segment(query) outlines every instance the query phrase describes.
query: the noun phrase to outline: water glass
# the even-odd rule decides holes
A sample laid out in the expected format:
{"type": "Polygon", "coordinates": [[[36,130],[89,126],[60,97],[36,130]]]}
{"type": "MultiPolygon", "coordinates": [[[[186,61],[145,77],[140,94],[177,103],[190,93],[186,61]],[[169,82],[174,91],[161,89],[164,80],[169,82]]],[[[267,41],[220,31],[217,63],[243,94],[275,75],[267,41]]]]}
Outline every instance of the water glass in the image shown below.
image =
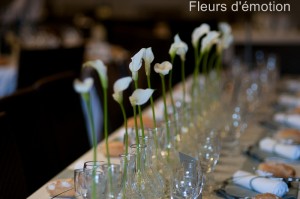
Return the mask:
{"type": "Polygon", "coordinates": [[[75,193],[75,197],[78,198],[86,198],[87,196],[87,189],[85,185],[85,176],[84,169],[82,168],[80,169],[75,169],[74,172],[74,179],[75,193]]]}
{"type": "Polygon", "coordinates": [[[201,194],[202,178],[201,179],[202,174],[196,162],[187,162],[183,161],[180,167],[176,168],[176,170],[173,176],[172,182],[171,193],[171,198],[174,199],[192,199],[196,198],[201,194]]]}

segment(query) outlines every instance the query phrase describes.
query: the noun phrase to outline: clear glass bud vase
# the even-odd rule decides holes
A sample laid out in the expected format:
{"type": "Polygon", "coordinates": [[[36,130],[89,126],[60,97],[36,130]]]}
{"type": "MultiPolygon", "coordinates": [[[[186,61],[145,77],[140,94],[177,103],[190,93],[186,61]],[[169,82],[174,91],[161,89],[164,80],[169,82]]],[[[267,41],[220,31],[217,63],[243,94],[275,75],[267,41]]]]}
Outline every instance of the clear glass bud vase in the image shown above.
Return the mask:
{"type": "Polygon", "coordinates": [[[150,160],[152,164],[153,172],[155,173],[159,173],[159,174],[163,181],[162,180],[163,186],[162,185],[163,192],[163,198],[168,199],[170,198],[170,185],[171,181],[172,173],[166,159],[163,158],[161,154],[162,149],[160,148],[158,137],[162,137],[162,128],[158,127],[159,128],[147,129],[146,132],[146,136],[145,141],[148,150],[151,155],[148,155],[148,157],[151,157],[150,160]]]}
{"type": "Polygon", "coordinates": [[[154,158],[155,157],[153,149],[155,149],[154,145],[154,141],[150,131],[150,129],[144,137],[140,136],[139,139],[139,143],[144,144],[147,146],[145,150],[146,150],[145,169],[155,188],[156,189],[157,197],[162,198],[163,198],[164,195],[165,183],[164,179],[158,171],[158,167],[159,166],[152,164],[157,162],[156,160],[154,163],[152,158],[154,158]]]}
{"type": "Polygon", "coordinates": [[[177,130],[177,125],[173,122],[169,121],[167,122],[162,124],[162,131],[160,139],[161,143],[161,147],[162,149],[161,154],[163,158],[167,163],[173,175],[174,172],[176,168],[180,163],[179,154],[175,147],[176,134],[178,129],[177,130]]]}
{"type": "Polygon", "coordinates": [[[110,163],[112,164],[106,164],[102,165],[103,170],[105,175],[106,181],[104,196],[105,199],[116,199],[120,190],[120,178],[121,180],[120,165],[118,164],[114,164],[110,163]]]}
{"type": "Polygon", "coordinates": [[[134,188],[134,179],[136,168],[136,157],[134,154],[130,154],[124,155],[125,154],[121,155],[120,156],[120,162],[121,166],[122,174],[121,186],[120,191],[118,195],[118,199],[141,199],[145,198],[138,190],[134,188]]]}
{"type": "Polygon", "coordinates": [[[133,188],[139,192],[145,199],[148,199],[159,198],[157,191],[155,188],[155,184],[154,183],[149,176],[146,171],[146,164],[145,166],[146,160],[146,145],[144,144],[134,144],[130,146],[131,152],[131,153],[135,154],[136,158],[136,170],[134,175],[133,188]]]}

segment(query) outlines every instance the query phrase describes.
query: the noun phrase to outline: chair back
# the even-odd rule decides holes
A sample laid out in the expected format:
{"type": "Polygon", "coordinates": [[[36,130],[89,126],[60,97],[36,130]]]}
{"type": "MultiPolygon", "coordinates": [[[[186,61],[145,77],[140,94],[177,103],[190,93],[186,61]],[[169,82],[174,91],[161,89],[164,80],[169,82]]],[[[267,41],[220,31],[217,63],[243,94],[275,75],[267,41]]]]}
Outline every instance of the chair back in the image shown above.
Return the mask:
{"type": "MultiPolygon", "coordinates": [[[[1,134],[12,135],[16,143],[21,162],[18,168],[23,168],[26,185],[26,194],[28,195],[35,191],[61,171],[89,149],[89,145],[86,127],[81,105],[80,96],[73,90],[73,84],[76,74],[72,72],[65,72],[44,78],[38,81],[32,86],[19,90],[13,95],[0,99],[0,112],[5,112],[7,129],[1,130],[1,134]]],[[[1,176],[0,181],[3,181],[1,176]]]]}

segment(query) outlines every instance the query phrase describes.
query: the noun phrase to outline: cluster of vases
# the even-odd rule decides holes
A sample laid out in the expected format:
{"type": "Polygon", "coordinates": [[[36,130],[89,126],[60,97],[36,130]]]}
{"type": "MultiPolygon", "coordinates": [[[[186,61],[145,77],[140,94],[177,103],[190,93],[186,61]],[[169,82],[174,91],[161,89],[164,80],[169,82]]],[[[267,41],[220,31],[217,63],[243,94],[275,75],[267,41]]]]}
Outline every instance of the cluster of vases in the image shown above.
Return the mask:
{"type": "Polygon", "coordinates": [[[143,134],[141,129],[133,129],[129,133],[130,147],[127,154],[120,155],[120,164],[115,164],[103,162],[87,162],[83,169],[75,170],[75,184],[76,194],[83,198],[95,199],[104,198],[133,199],[145,199],[184,198],[189,199],[200,198],[203,193],[211,191],[211,174],[218,162],[222,146],[222,153],[232,153],[232,147],[238,148],[236,144],[241,132],[245,130],[248,118],[243,115],[244,109],[248,113],[255,110],[257,103],[253,100],[247,98],[252,97],[259,97],[252,95],[258,92],[252,81],[246,89],[240,86],[239,95],[247,91],[246,95],[248,102],[247,106],[241,106],[241,100],[238,102],[234,100],[234,96],[243,99],[235,93],[231,85],[226,83],[216,71],[212,71],[206,76],[201,77],[197,81],[196,87],[190,88],[190,96],[188,101],[177,101],[174,106],[168,106],[169,114],[168,121],[161,121],[159,127],[152,129],[143,129],[143,134]],[[138,139],[135,135],[139,135],[138,139]]]}
{"type": "Polygon", "coordinates": [[[218,103],[218,99],[220,91],[219,85],[220,81],[212,81],[216,83],[206,84],[205,89],[210,89],[209,95],[203,95],[202,92],[194,92],[196,101],[184,102],[176,102],[174,107],[169,106],[169,120],[159,122],[159,127],[152,129],[143,129],[143,134],[140,128],[136,134],[136,129],[129,130],[129,139],[130,147],[127,154],[120,155],[120,164],[116,164],[104,162],[86,162],[84,168],[75,171],[75,184],[76,194],[83,198],[109,198],[132,199],[136,198],[140,199],[178,198],[196,198],[200,197],[205,187],[205,175],[212,172],[218,160],[220,152],[220,132],[218,128],[220,125],[213,124],[214,120],[210,120],[219,108],[218,103]],[[138,139],[135,135],[139,135],[138,139]]]}

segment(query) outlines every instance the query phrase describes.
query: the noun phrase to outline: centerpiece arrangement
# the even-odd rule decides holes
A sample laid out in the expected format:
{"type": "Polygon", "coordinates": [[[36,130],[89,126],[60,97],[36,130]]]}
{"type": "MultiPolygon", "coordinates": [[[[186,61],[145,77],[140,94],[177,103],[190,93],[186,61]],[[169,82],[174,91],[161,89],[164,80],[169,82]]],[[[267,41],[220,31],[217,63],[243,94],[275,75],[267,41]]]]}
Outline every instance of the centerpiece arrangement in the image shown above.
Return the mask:
{"type": "MultiPolygon", "coordinates": [[[[81,194],[92,199],[101,198],[171,198],[196,198],[201,194],[204,183],[203,179],[207,167],[213,168],[210,161],[204,158],[209,153],[205,153],[197,146],[182,146],[188,143],[203,143],[200,139],[206,139],[209,135],[196,128],[200,125],[205,114],[201,108],[212,106],[213,98],[207,97],[207,93],[219,93],[222,65],[222,54],[232,41],[230,30],[226,24],[222,23],[219,31],[211,31],[209,25],[203,24],[195,29],[192,35],[192,45],[194,50],[195,63],[193,77],[186,80],[185,69],[185,64],[188,44],[181,40],[178,34],[174,36],[174,42],[171,46],[169,52],[171,60],[154,64],[153,68],[156,74],[151,74],[151,65],[154,59],[154,55],[151,48],[143,48],[132,57],[129,67],[133,77],[122,77],[113,84],[113,99],[120,105],[124,121],[124,154],[120,154],[121,165],[120,170],[114,170],[110,159],[107,122],[107,69],[101,60],[85,62],[82,67],[93,67],[98,73],[103,88],[104,128],[107,162],[98,164],[97,145],[93,121],[93,116],[89,93],[93,83],[93,79],[75,80],[74,84],[75,90],[82,95],[87,108],[90,125],[92,131],[94,167],[101,168],[94,171],[93,176],[97,176],[98,171],[103,174],[105,183],[103,185],[106,193],[97,194],[97,180],[94,180],[91,186],[91,193],[81,194]],[[172,71],[174,67],[176,54],[180,57],[181,68],[182,90],[176,92],[182,93],[181,104],[181,110],[176,106],[172,84],[172,71]],[[159,75],[161,80],[163,110],[156,110],[152,95],[155,90],[151,86],[150,75],[159,75]],[[135,143],[129,146],[127,118],[123,103],[124,100],[129,100],[133,110],[135,138],[135,143]],[[142,106],[150,100],[154,128],[150,129],[144,127],[142,106]],[[139,70],[144,64],[148,88],[139,88],[138,82],[139,70]],[[132,82],[135,89],[129,99],[123,99],[123,92],[129,87],[132,82]],[[196,155],[186,154],[180,149],[187,148],[196,155]],[[165,80],[165,76],[169,77],[168,81],[169,85],[168,94],[165,80]],[[176,184],[179,177],[183,181],[180,185],[176,184]],[[180,140],[181,134],[187,134],[186,138],[180,140]],[[158,114],[163,116],[163,120],[156,119],[158,114]],[[188,171],[193,172],[193,176],[186,176],[188,171]],[[205,83],[203,88],[203,77],[205,83]],[[185,116],[190,113],[190,117],[185,116]]],[[[209,143],[215,146],[216,143],[209,143]]],[[[82,186],[90,186],[86,184],[82,186]]]]}

